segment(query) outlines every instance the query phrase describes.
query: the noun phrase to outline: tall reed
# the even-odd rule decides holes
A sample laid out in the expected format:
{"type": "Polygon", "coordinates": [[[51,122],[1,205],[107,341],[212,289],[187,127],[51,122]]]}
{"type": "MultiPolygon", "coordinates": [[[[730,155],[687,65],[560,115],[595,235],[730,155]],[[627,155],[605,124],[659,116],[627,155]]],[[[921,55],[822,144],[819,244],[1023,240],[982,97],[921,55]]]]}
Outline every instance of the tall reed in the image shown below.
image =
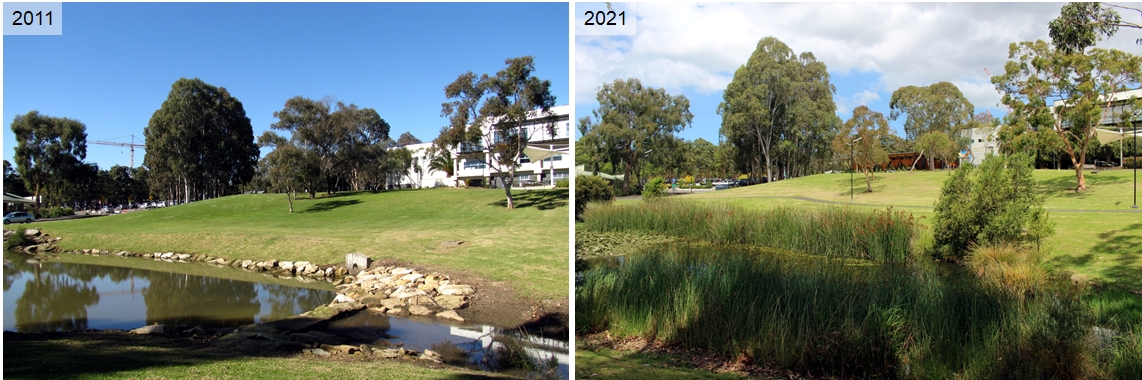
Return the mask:
{"type": "Polygon", "coordinates": [[[910,259],[911,243],[917,232],[916,224],[911,214],[891,211],[866,211],[843,207],[797,208],[783,207],[767,210],[755,210],[714,203],[701,203],[667,199],[659,202],[645,202],[633,205],[592,204],[585,213],[582,228],[597,231],[641,231],[697,239],[718,244],[750,244],[834,257],[862,258],[883,262],[900,262],[910,259]]]}
{"type": "Polygon", "coordinates": [[[624,266],[601,266],[584,273],[584,282],[576,290],[577,324],[581,332],[607,330],[618,336],[640,336],[731,355],[747,354],[766,366],[845,376],[895,376],[907,378],[983,378],[1067,376],[1086,373],[1088,350],[1082,332],[1082,313],[1071,308],[1075,303],[1046,292],[1036,297],[1020,298],[981,284],[974,276],[945,268],[922,267],[925,263],[902,265],[850,265],[832,258],[807,259],[742,251],[736,246],[678,245],[630,257],[624,266]]]}

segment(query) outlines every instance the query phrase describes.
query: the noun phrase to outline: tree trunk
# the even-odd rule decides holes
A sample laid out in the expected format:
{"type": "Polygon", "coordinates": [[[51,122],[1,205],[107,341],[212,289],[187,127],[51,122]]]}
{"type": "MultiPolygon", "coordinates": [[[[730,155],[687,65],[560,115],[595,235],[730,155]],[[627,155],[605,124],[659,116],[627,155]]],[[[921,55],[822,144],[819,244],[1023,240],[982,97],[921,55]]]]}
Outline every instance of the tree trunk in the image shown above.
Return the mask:
{"type": "Polygon", "coordinates": [[[925,150],[923,150],[919,153],[921,154],[915,159],[914,160],[911,166],[909,173],[911,174],[914,170],[917,162],[924,157],[923,156],[925,150]]]}
{"type": "Polygon", "coordinates": [[[871,169],[866,169],[865,171],[864,169],[866,182],[867,192],[871,193],[873,190],[871,187],[871,182],[872,178],[870,176],[871,169]]]}
{"type": "Polygon", "coordinates": [[[289,204],[289,212],[293,214],[293,198],[291,198],[291,191],[287,190],[286,192],[288,204],[289,204]]]}

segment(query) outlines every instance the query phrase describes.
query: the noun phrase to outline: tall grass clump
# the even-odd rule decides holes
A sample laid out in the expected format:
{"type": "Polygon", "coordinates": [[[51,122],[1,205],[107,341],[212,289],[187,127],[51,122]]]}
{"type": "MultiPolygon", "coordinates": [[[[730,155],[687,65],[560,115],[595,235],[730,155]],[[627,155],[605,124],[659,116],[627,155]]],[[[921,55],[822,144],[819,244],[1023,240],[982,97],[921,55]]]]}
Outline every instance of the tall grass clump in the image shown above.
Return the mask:
{"type": "Polygon", "coordinates": [[[1070,378],[1087,376],[1091,368],[1081,303],[1064,292],[1046,291],[1023,299],[981,283],[973,276],[953,268],[924,263],[913,265],[853,265],[847,261],[816,256],[811,263],[781,255],[757,254],[730,246],[681,246],[630,256],[624,265],[600,266],[585,272],[583,284],[576,289],[577,326],[581,334],[606,330],[617,336],[637,336],[733,356],[748,354],[762,366],[841,376],[923,378],[1070,378]]]}
{"type": "Polygon", "coordinates": [[[656,202],[644,202],[632,205],[594,205],[583,214],[584,229],[603,232],[616,231],[636,231],[696,239],[717,244],[748,244],[833,257],[841,257],[900,262],[910,259],[911,242],[916,233],[916,224],[911,214],[889,210],[879,211],[865,211],[842,207],[802,208],[781,207],[768,210],[754,210],[713,203],[698,203],[672,199],[664,199],[656,202]]]}
{"type": "Polygon", "coordinates": [[[26,228],[22,227],[16,227],[14,230],[12,235],[8,239],[4,241],[4,249],[6,250],[10,249],[14,247],[18,247],[28,245],[33,241],[25,235],[26,228]]]}

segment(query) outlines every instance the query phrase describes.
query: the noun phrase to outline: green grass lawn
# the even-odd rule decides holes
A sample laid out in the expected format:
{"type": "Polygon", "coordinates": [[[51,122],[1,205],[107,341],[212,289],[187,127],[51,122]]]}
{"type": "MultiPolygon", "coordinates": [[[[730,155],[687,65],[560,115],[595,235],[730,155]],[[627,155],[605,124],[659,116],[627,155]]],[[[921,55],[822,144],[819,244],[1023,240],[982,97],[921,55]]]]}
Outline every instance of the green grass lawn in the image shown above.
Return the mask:
{"type": "Polygon", "coordinates": [[[712,379],[728,380],[745,378],[731,373],[715,373],[694,368],[693,364],[687,360],[679,357],[655,352],[645,352],[629,350],[617,350],[604,347],[592,347],[588,348],[580,346],[575,352],[575,371],[578,378],[607,379],[712,379]]]}
{"type": "MultiPolygon", "coordinates": [[[[1076,194],[1073,190],[1075,182],[1074,172],[1069,170],[1036,170],[1033,175],[1039,184],[1037,192],[1045,197],[1045,206],[1055,224],[1056,232],[1047,242],[1050,251],[1049,264],[1058,269],[1072,271],[1103,283],[1120,285],[1133,289],[1142,289],[1142,212],[1129,212],[1133,201],[1133,170],[1114,170],[1086,174],[1089,190],[1076,194]]],[[[781,205],[821,205],[820,201],[845,204],[849,203],[849,174],[821,174],[811,176],[721,191],[686,195],[680,199],[716,201],[749,207],[771,208],[781,205]]],[[[873,193],[866,193],[862,177],[858,173],[855,184],[854,205],[868,207],[892,207],[911,212],[926,226],[931,226],[932,210],[948,171],[915,171],[917,172],[878,173],[873,183],[873,193]]]]}
{"type": "Polygon", "coordinates": [[[65,249],[95,248],[114,251],[155,252],[175,251],[256,260],[302,260],[322,264],[343,262],[347,253],[358,252],[375,259],[392,259],[468,272],[490,280],[507,282],[525,297],[543,299],[566,299],[568,262],[568,191],[564,189],[516,193],[516,210],[507,210],[502,190],[466,189],[426,189],[382,192],[339,193],[333,196],[298,200],[294,205],[295,212],[289,214],[285,194],[236,195],[165,208],[102,217],[31,224],[63,239],[59,245],[65,249]],[[460,247],[444,248],[440,243],[453,240],[465,241],[460,247]]]}

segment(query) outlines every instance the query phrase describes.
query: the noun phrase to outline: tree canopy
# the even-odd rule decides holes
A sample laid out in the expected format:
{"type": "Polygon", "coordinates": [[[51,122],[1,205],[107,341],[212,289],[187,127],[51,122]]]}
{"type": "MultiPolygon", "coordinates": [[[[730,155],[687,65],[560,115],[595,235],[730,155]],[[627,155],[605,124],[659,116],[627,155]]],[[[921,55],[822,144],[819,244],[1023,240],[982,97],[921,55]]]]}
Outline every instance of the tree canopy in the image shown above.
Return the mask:
{"type": "Polygon", "coordinates": [[[239,186],[247,182],[253,177],[259,154],[254,138],[251,123],[240,101],[231,95],[225,88],[212,86],[198,79],[181,79],[174,83],[168,97],[153,115],[144,131],[147,152],[143,164],[151,170],[151,188],[170,199],[181,198],[186,201],[220,196],[236,192],[239,186]]]}
{"type": "Polygon", "coordinates": [[[38,212],[41,196],[47,193],[49,202],[59,203],[64,200],[61,191],[72,174],[83,169],[82,161],[86,155],[86,125],[74,119],[43,115],[34,110],[22,115],[18,115],[11,124],[16,140],[14,159],[16,163],[16,171],[23,179],[26,186],[36,198],[36,208],[38,212]]]}
{"type": "Polygon", "coordinates": [[[860,106],[853,110],[852,117],[845,122],[840,133],[832,140],[832,148],[838,156],[851,156],[854,169],[859,169],[865,174],[867,192],[872,192],[871,181],[873,177],[873,169],[877,166],[886,166],[889,162],[888,154],[882,146],[883,137],[891,133],[887,121],[881,113],[871,110],[865,106],[860,106]]]}
{"type": "Polygon", "coordinates": [[[644,161],[653,161],[659,156],[667,154],[673,142],[674,134],[690,126],[693,116],[689,109],[689,100],[683,95],[672,96],[663,89],[646,87],[636,78],[620,79],[603,85],[597,93],[598,107],[592,111],[594,119],[581,118],[579,128],[585,141],[590,153],[602,160],[610,161],[614,165],[623,165],[623,193],[629,193],[632,174],[640,183],[644,161]]]}
{"type": "MultiPolygon", "coordinates": [[[[390,125],[372,108],[360,108],[354,104],[336,103],[329,99],[315,100],[295,95],[286,101],[283,109],[272,114],[280,120],[271,125],[272,129],[291,132],[290,141],[297,147],[314,153],[307,159],[316,159],[325,192],[330,194],[338,189],[338,183],[344,180],[356,191],[378,186],[382,175],[372,171],[385,161],[387,146],[383,143],[389,140],[390,125]]],[[[311,198],[317,190],[317,184],[309,188],[311,198]]]]}
{"type": "Polygon", "coordinates": [[[745,65],[737,69],[732,80],[725,91],[717,112],[723,117],[720,134],[737,148],[735,161],[740,171],[749,173],[756,178],[763,170],[767,178],[775,180],[775,167],[781,167],[782,177],[812,173],[821,168],[821,163],[830,160],[829,139],[833,137],[840,122],[833,99],[835,88],[830,82],[826,66],[808,52],[797,54],[781,41],[773,37],[766,37],[759,41],[755,50],[745,65]]]}
{"type": "Polygon", "coordinates": [[[508,209],[515,208],[511,190],[513,179],[528,142],[536,133],[545,132],[551,136],[555,135],[556,119],[550,109],[555,106],[555,97],[550,93],[551,82],[534,77],[535,63],[532,56],[505,59],[505,67],[493,76],[485,74],[478,76],[470,71],[463,74],[444,88],[445,96],[449,101],[442,104],[441,116],[449,117],[450,124],[442,129],[435,142],[439,146],[453,148],[466,144],[481,144],[487,150],[486,157],[481,157],[504,186],[508,209]]]}
{"type": "Polygon", "coordinates": [[[938,131],[950,136],[954,136],[973,119],[974,107],[954,84],[947,82],[940,82],[927,86],[908,86],[902,87],[893,92],[889,105],[891,111],[889,119],[894,121],[902,115],[906,116],[903,127],[908,139],[915,140],[929,132],[938,131]]]}
{"type": "Polygon", "coordinates": [[[1034,42],[1011,43],[1004,74],[991,77],[993,83],[1004,93],[1002,102],[1013,110],[1008,115],[1008,124],[1026,123],[1032,129],[1049,128],[1061,137],[1063,147],[1075,169],[1077,181],[1076,192],[1087,189],[1083,169],[1097,126],[1106,121],[1123,119],[1116,112],[1126,112],[1111,107],[1114,94],[1128,90],[1128,86],[1142,82],[1142,58],[1119,50],[1094,48],[1070,54],[1039,39],[1034,42]]]}

